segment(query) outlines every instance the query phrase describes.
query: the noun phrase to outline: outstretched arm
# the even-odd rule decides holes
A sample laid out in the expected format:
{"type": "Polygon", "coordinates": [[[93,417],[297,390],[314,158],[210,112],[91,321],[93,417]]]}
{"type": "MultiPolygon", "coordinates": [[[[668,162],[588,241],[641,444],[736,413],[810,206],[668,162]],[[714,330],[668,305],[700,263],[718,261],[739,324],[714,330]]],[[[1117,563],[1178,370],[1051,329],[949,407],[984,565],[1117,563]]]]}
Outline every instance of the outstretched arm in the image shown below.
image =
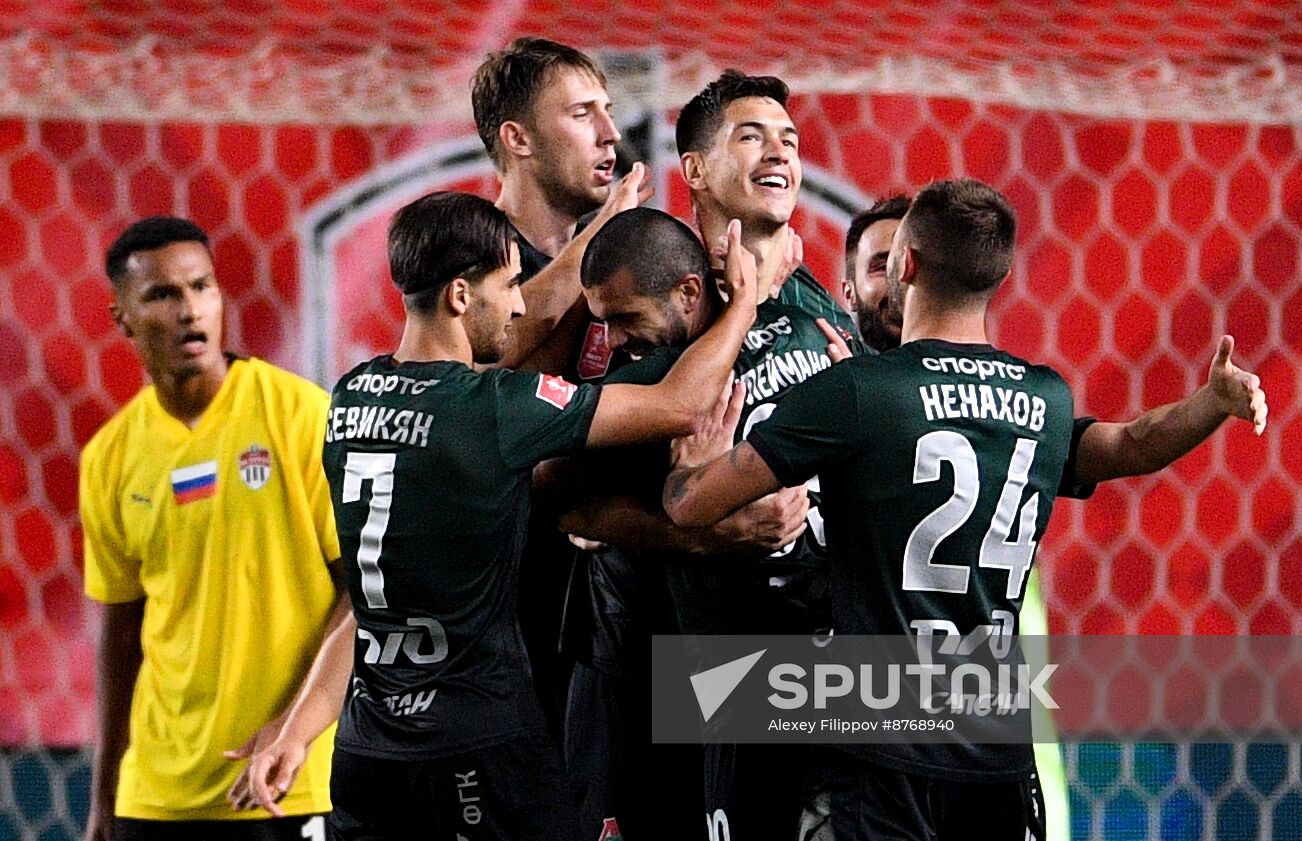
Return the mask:
{"type": "Polygon", "coordinates": [[[1252,422],[1258,436],[1264,431],[1267,419],[1266,397],[1260,386],[1260,378],[1239,368],[1230,361],[1235,341],[1228,335],[1222,337],[1211,365],[1207,384],[1185,399],[1146,412],[1128,423],[1094,423],[1082,434],[1076,459],[1075,480],[1077,484],[1090,485],[1111,479],[1151,473],[1164,468],[1205,440],[1230,416],[1239,417],[1252,422]]]}

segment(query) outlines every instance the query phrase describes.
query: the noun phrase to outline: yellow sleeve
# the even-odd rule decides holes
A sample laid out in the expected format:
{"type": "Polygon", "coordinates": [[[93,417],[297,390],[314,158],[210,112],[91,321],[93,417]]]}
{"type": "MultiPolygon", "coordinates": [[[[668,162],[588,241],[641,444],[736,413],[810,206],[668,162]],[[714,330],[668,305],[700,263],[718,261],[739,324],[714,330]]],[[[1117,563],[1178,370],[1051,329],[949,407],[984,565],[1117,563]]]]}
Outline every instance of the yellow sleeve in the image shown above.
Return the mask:
{"type": "Polygon", "coordinates": [[[83,535],[85,592],[91,598],[104,603],[121,603],[143,598],[145,594],[140,579],[140,560],[128,557],[120,511],[118,490],[106,477],[106,449],[98,436],[90,442],[82,453],[79,481],[79,506],[83,535]]]}
{"type": "Polygon", "coordinates": [[[329,563],[341,557],[329,487],[324,471],[322,459],[329,400],[329,396],[317,386],[304,381],[304,386],[299,390],[300,399],[296,400],[292,424],[294,445],[302,448],[297,463],[303,465],[305,489],[323,560],[329,563]]]}

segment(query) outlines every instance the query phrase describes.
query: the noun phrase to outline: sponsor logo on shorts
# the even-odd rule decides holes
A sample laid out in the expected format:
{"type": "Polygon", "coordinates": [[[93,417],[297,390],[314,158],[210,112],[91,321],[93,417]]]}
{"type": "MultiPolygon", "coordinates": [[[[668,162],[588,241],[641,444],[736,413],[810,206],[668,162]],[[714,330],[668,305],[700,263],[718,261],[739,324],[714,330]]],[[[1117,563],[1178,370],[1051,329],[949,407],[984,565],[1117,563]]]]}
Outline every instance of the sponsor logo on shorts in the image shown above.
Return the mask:
{"type": "Polygon", "coordinates": [[[577,390],[578,386],[567,381],[560,377],[545,374],[540,377],[536,392],[536,397],[563,410],[570,402],[577,390]]]}
{"type": "Polygon", "coordinates": [[[239,475],[246,486],[255,491],[261,489],[270,478],[272,470],[272,460],[270,451],[255,443],[239,455],[238,460],[239,475]]]}

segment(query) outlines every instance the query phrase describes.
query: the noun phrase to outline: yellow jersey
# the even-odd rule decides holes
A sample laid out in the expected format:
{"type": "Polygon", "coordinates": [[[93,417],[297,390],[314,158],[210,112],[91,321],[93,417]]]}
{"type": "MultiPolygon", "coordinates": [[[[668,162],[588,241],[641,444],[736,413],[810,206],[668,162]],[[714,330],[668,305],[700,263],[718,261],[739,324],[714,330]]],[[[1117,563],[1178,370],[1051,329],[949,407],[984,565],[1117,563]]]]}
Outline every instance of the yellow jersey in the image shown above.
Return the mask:
{"type": "MultiPolygon", "coordinates": [[[[84,538],[85,592],[107,604],[145,599],[141,642],[143,660],[132,698],[129,745],[122,761],[116,803],[117,816],[154,820],[206,820],[267,818],[265,811],[234,813],[223,797],[244,763],[225,760],[221,751],[236,748],[288,705],[317,652],[336,594],[327,564],[340,556],[329,491],[321,461],[328,397],[318,386],[257,359],[234,359],[216,396],[192,430],[163,409],[153,386],[146,387],[99,430],[82,452],[79,496],[84,538]]],[[[281,805],[289,815],[328,812],[332,727],[314,743],[307,762],[281,805]]]]}

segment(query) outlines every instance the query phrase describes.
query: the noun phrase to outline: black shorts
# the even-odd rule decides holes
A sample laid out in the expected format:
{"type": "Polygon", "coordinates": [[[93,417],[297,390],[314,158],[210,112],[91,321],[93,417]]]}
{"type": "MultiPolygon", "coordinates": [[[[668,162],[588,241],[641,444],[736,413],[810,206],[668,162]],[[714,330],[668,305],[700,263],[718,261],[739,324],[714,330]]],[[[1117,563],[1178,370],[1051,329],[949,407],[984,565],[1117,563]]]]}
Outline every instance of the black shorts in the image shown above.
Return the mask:
{"type": "Polygon", "coordinates": [[[326,820],[322,814],[250,820],[196,821],[162,821],[115,817],[113,828],[113,841],[304,841],[323,841],[326,837],[326,820]]]}
{"type": "Polygon", "coordinates": [[[332,765],[331,794],[334,809],[329,816],[329,837],[338,841],[459,841],[552,841],[575,838],[575,820],[558,753],[547,734],[539,733],[513,741],[452,756],[425,760],[401,760],[366,757],[336,748],[332,765]]]}
{"type": "Polygon", "coordinates": [[[706,836],[702,819],[701,748],[695,744],[651,744],[651,692],[641,671],[634,676],[610,674],[577,663],[571,685],[566,722],[566,761],[580,815],[580,841],[619,837],[626,841],[704,841],[706,836]]]}
{"type": "Polygon", "coordinates": [[[801,820],[806,767],[811,753],[811,746],[795,744],[764,745],[748,744],[706,744],[704,765],[705,783],[705,811],[712,841],[768,841],[772,839],[797,839],[801,820]]]}
{"type": "Polygon", "coordinates": [[[959,782],[924,777],[858,761],[835,750],[820,749],[811,763],[811,776],[818,777],[808,796],[801,840],[816,841],[951,841],[979,838],[983,841],[1045,841],[1044,800],[1035,772],[1025,779],[1011,782],[959,782]]]}

